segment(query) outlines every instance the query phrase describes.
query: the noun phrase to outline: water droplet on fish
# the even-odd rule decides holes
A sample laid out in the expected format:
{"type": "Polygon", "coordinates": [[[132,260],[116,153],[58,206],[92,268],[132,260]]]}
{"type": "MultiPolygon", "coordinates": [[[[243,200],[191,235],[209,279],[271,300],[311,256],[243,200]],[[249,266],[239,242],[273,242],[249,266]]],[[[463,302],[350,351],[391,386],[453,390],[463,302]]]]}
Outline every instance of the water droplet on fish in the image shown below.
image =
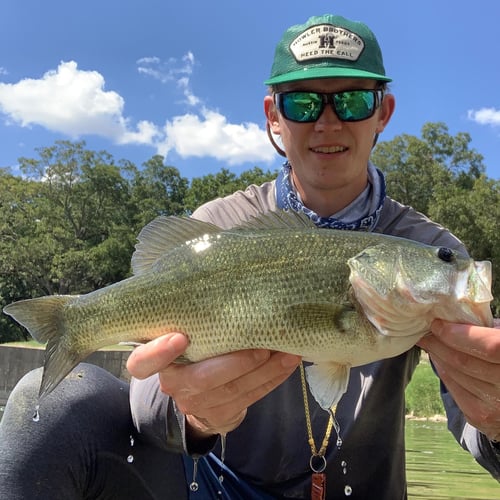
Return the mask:
{"type": "Polygon", "coordinates": [[[39,405],[36,405],[34,414],[32,418],[33,421],[35,422],[39,422],[40,418],[39,409],[39,405]]]}
{"type": "Polygon", "coordinates": [[[345,496],[351,496],[352,492],[352,490],[351,486],[347,485],[346,485],[344,489],[344,492],[345,496]]]}
{"type": "Polygon", "coordinates": [[[133,463],[134,460],[134,456],[133,455],[129,455],[127,458],[127,462],[129,463],[133,463]]]}

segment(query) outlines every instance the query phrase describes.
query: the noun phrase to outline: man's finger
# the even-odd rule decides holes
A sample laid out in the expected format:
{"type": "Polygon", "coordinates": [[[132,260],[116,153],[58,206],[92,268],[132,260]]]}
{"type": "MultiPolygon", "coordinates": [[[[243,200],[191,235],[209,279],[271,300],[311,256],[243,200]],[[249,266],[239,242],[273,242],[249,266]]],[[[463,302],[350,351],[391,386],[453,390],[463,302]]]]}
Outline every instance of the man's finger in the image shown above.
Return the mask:
{"type": "Polygon", "coordinates": [[[188,338],[182,334],[174,332],[157,338],[152,341],[138,347],[130,355],[127,362],[127,368],[131,375],[139,379],[144,379],[165,368],[184,352],[188,345],[188,338]]]}

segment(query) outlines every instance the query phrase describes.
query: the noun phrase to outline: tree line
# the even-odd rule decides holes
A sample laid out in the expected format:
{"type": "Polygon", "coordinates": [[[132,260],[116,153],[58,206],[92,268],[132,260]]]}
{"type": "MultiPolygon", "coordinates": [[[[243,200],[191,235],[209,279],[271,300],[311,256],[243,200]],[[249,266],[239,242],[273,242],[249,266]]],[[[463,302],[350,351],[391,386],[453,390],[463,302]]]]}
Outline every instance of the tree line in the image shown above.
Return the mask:
{"type": "MultiPolygon", "coordinates": [[[[274,178],[277,173],[256,167],[237,175],[224,168],[218,172],[189,180],[181,175],[176,167],[165,165],[163,156],[154,155],[140,167],[126,160],[117,161],[106,151],[88,150],[84,141],[56,141],[53,146],[38,148],[36,158],[19,158],[19,169],[23,175],[14,175],[9,168],[0,168],[0,307],[15,300],[50,294],[82,294],[121,280],[130,275],[130,260],[139,230],[158,215],[189,215],[204,202],[274,178]]],[[[500,181],[486,177],[482,156],[470,147],[471,136],[462,132],[452,137],[444,123],[426,123],[422,129],[421,137],[403,135],[377,145],[372,156],[373,162],[386,174],[388,194],[399,201],[412,206],[448,228],[464,242],[475,260],[492,260],[495,277],[500,270],[500,181]]],[[[0,342],[23,339],[28,334],[4,315],[0,315],[0,342]]],[[[495,279],[493,311],[497,317],[500,312],[500,283],[495,279]]]]}

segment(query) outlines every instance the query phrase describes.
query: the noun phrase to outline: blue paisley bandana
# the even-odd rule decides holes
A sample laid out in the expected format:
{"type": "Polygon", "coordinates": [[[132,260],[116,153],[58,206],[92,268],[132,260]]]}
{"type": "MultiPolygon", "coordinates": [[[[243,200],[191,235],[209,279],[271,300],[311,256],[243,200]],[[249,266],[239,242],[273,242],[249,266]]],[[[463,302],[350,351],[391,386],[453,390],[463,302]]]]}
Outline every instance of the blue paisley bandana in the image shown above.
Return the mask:
{"type": "Polygon", "coordinates": [[[385,200],[386,192],[385,179],[383,173],[369,162],[368,167],[368,184],[364,191],[350,204],[339,212],[329,217],[321,217],[303,204],[293,185],[291,174],[292,167],[287,160],[279,172],[276,183],[277,204],[280,209],[301,212],[305,214],[319,227],[347,230],[373,231],[377,223],[385,200]]]}

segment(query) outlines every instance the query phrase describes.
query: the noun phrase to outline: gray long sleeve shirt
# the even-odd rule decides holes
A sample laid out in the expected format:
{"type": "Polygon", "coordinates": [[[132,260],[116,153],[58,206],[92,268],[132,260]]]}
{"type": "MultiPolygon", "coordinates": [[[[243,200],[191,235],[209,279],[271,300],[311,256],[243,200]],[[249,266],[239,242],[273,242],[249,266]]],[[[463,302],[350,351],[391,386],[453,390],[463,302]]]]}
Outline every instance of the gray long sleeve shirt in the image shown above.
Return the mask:
{"type": "MultiPolygon", "coordinates": [[[[405,389],[419,360],[420,350],[415,347],[399,356],[351,369],[348,389],[338,404],[336,414],[341,428],[342,446],[338,449],[333,435],[326,453],[328,498],[345,498],[344,487],[349,484],[356,498],[401,499],[406,498],[405,448],[404,433],[405,411],[405,389]]],[[[250,407],[243,423],[228,435],[225,462],[238,476],[278,498],[309,498],[311,475],[309,464],[310,455],[300,375],[298,369],[289,379],[267,396],[250,407]]],[[[212,450],[218,455],[219,446],[215,439],[202,443],[195,449],[187,449],[183,416],[176,410],[174,402],[160,391],[157,376],[143,381],[132,380],[131,407],[134,420],[139,431],[158,446],[185,453],[205,453],[212,450]]],[[[229,228],[255,215],[277,209],[274,182],[269,182],[208,203],[196,210],[192,217],[229,228]]],[[[386,198],[376,232],[403,237],[434,245],[447,246],[465,253],[464,245],[445,229],[411,208],[386,198]]],[[[462,413],[444,387],[442,391],[450,429],[463,447],[471,452],[479,463],[500,480],[500,462],[494,447],[485,436],[466,423],[462,413]]],[[[309,396],[314,441],[321,444],[329,415],[309,396]]]]}

